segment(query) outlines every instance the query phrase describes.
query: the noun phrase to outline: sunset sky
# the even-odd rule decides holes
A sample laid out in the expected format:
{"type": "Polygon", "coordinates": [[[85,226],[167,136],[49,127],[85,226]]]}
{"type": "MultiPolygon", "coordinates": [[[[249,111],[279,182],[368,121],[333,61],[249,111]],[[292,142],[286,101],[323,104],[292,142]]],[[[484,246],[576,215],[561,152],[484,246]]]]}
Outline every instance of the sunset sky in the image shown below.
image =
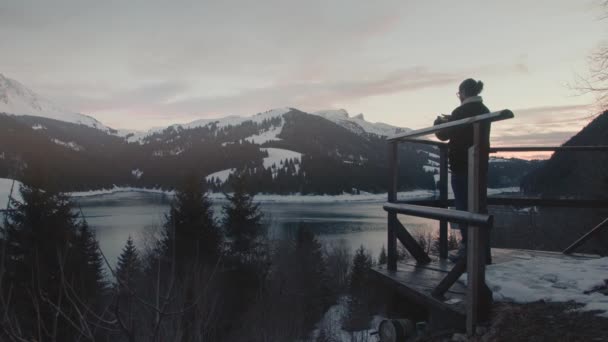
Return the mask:
{"type": "Polygon", "coordinates": [[[437,114],[449,112],[459,104],[455,94],[461,79],[472,77],[485,82],[484,101],[492,109],[511,108],[517,119],[498,124],[493,130],[495,144],[560,143],[583,127],[598,110],[591,95],[580,96],[572,87],[579,76],[585,76],[588,71],[588,57],[607,36],[607,25],[597,1],[577,0],[525,1],[371,1],[367,0],[249,1],[54,1],[4,0],[0,5],[0,72],[69,109],[91,115],[111,127],[140,129],[229,115],[250,115],[277,107],[295,107],[305,111],[343,108],[354,114],[363,113],[368,121],[379,121],[410,128],[420,128],[430,124],[437,114]]]}

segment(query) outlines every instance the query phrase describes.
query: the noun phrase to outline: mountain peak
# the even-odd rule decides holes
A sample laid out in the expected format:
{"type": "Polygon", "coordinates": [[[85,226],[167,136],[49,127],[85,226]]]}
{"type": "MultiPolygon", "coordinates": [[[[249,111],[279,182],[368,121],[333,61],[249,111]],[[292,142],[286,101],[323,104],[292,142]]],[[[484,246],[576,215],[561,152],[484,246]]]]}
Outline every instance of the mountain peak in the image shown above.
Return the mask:
{"type": "Polygon", "coordinates": [[[334,110],[327,110],[314,112],[313,114],[320,116],[337,124],[340,125],[357,134],[364,134],[362,133],[373,134],[379,136],[390,136],[397,133],[410,130],[407,128],[402,128],[382,123],[373,123],[366,121],[363,114],[361,113],[350,118],[347,111],[343,109],[336,109],[334,110]]]}
{"type": "Polygon", "coordinates": [[[78,124],[80,124],[106,131],[113,131],[105,126],[95,119],[89,116],[69,111],[58,106],[52,102],[40,96],[19,82],[0,73],[0,113],[10,114],[20,116],[24,115],[41,117],[78,124]]]}
{"type": "Polygon", "coordinates": [[[330,117],[343,118],[349,118],[349,113],[344,109],[333,109],[329,110],[316,111],[313,114],[321,116],[326,118],[330,117]]]}

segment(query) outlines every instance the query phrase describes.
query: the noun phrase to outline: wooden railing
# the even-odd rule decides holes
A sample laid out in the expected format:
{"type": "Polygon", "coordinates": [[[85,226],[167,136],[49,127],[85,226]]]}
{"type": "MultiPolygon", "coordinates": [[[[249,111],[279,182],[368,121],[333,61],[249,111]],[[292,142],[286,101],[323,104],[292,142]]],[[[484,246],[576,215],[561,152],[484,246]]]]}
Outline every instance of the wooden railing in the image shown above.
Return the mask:
{"type": "MultiPolygon", "coordinates": [[[[490,148],[489,143],[490,126],[492,122],[514,118],[512,111],[503,110],[395,135],[386,139],[389,143],[389,180],[388,203],[383,206],[388,213],[387,266],[389,270],[397,270],[397,250],[396,241],[399,240],[418,263],[429,263],[431,259],[398,219],[398,214],[428,218],[439,221],[439,255],[442,260],[448,257],[448,222],[462,223],[468,226],[467,256],[466,260],[460,260],[432,292],[433,297],[441,298],[465,271],[467,273],[467,331],[471,333],[477,323],[488,318],[492,297],[492,293],[485,283],[485,265],[491,261],[489,236],[493,223],[493,217],[487,214],[487,205],[593,207],[608,207],[608,200],[579,199],[515,198],[487,198],[487,177],[489,154],[501,152],[556,151],[608,151],[608,146],[570,146],[502,147],[490,148]],[[398,183],[398,143],[414,143],[431,145],[439,148],[439,198],[434,200],[399,201],[397,197],[398,183]],[[468,211],[447,209],[454,201],[448,199],[448,144],[441,142],[417,139],[424,136],[472,124],[474,134],[473,143],[468,152],[468,211]]],[[[599,230],[608,226],[608,222],[604,221],[563,252],[570,252],[599,230]]]]}
{"type": "Polygon", "coordinates": [[[430,263],[430,258],[422,248],[399,221],[397,215],[403,214],[440,220],[440,258],[447,258],[447,221],[463,223],[468,226],[467,256],[466,260],[460,260],[433,292],[435,297],[442,297],[452,284],[468,269],[467,296],[467,331],[472,332],[478,321],[488,318],[492,295],[485,283],[485,267],[489,246],[489,230],[492,225],[492,218],[487,213],[487,169],[489,154],[489,135],[491,122],[509,119],[515,117],[509,109],[454,121],[397,135],[388,138],[389,146],[389,180],[388,203],[384,207],[388,214],[387,266],[389,270],[397,270],[397,252],[396,241],[399,240],[418,263],[430,263]],[[431,144],[440,147],[440,203],[442,208],[434,208],[397,202],[398,166],[398,146],[400,142],[431,144]],[[424,136],[447,130],[460,128],[473,125],[473,143],[468,152],[468,211],[463,211],[447,209],[448,200],[447,183],[447,166],[448,152],[446,144],[415,139],[424,136]]]}

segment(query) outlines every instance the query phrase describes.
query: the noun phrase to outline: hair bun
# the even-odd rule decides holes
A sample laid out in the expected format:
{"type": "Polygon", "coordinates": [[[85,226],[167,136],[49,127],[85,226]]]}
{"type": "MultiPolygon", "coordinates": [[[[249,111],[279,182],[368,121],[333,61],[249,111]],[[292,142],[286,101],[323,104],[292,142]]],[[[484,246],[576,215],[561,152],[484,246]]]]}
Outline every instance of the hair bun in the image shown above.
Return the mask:
{"type": "Polygon", "coordinates": [[[483,89],[484,85],[482,81],[477,81],[477,85],[476,89],[477,95],[481,93],[483,89]]]}

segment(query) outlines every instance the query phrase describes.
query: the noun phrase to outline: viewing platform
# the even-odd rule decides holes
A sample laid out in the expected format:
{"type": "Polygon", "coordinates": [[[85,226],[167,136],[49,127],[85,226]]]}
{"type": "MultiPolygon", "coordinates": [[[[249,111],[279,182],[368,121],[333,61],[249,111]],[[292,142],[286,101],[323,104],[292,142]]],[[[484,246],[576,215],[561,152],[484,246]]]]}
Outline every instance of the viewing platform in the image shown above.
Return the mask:
{"type": "MultiPolygon", "coordinates": [[[[411,259],[398,262],[396,271],[389,270],[386,265],[377,265],[372,268],[372,276],[387,288],[394,290],[398,295],[427,310],[430,318],[430,325],[442,329],[461,329],[465,326],[466,320],[467,287],[465,281],[458,280],[440,297],[433,294],[437,285],[447,276],[454,264],[445,259],[433,258],[430,262],[425,264],[418,264],[415,260],[411,259]]],[[[548,258],[570,262],[580,260],[598,259],[599,256],[583,254],[566,255],[560,252],[514,249],[506,249],[492,248],[492,255],[493,265],[514,261],[529,262],[536,258],[548,258]]]]}
{"type": "MultiPolygon", "coordinates": [[[[492,122],[512,119],[515,115],[509,110],[502,110],[395,135],[388,138],[389,174],[388,202],[383,206],[388,216],[387,227],[387,264],[373,267],[371,271],[372,277],[390,293],[399,297],[417,309],[426,312],[429,325],[433,330],[447,329],[467,332],[471,336],[479,324],[489,320],[493,301],[493,290],[486,283],[486,266],[497,270],[504,266],[508,271],[501,275],[500,281],[507,282],[515,278],[528,279],[524,273],[548,265],[558,270],[562,264],[574,267],[579,263],[588,261],[593,262],[598,256],[573,254],[576,249],[608,227],[608,218],[600,223],[573,243],[562,252],[554,252],[514,249],[490,249],[490,232],[494,227],[494,217],[488,214],[488,205],[521,207],[608,208],[608,201],[593,199],[526,197],[487,197],[487,178],[489,154],[500,152],[557,151],[572,153],[581,152],[608,152],[608,146],[590,146],[490,147],[490,127],[492,122]],[[399,170],[399,143],[415,143],[435,146],[439,151],[439,199],[401,201],[397,200],[399,170]],[[467,210],[448,209],[454,202],[448,199],[448,144],[442,142],[418,139],[423,136],[461,128],[472,125],[473,143],[468,151],[467,186],[468,199],[467,210]],[[439,221],[439,232],[438,257],[430,256],[399,220],[399,215],[420,217],[439,221]],[[467,255],[454,263],[448,261],[448,222],[462,224],[468,230],[467,255]],[[397,262],[397,240],[403,245],[409,254],[409,259],[397,262]]],[[[576,268],[572,268],[569,273],[577,273],[576,268]]],[[[501,285],[495,285],[495,291],[501,285]]]]}

